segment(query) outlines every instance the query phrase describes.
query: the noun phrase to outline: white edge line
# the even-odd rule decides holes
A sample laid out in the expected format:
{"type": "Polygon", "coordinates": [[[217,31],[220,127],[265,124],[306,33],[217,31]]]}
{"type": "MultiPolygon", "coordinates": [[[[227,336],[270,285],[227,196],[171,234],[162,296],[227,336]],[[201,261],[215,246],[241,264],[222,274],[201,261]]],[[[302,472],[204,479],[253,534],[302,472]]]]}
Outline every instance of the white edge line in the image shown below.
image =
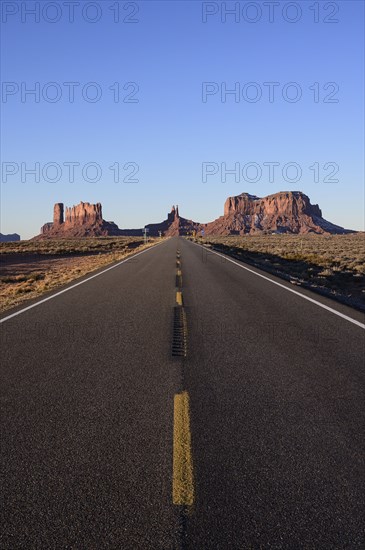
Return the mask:
{"type": "Polygon", "coordinates": [[[241,264],[228,257],[227,255],[219,253],[211,249],[208,249],[202,245],[196,243],[192,243],[210,252],[219,256],[243,269],[244,269],[288,291],[293,293],[302,298],[313,303],[322,308],[364,329],[365,329],[365,324],[362,323],[320,302],[284,285],[280,283],[241,264]]]}
{"type": "Polygon", "coordinates": [[[162,241],[144,250],[132,255],[116,264],[109,267],[98,273],[91,276],[84,280],[74,284],[73,285],[35,303],[20,310],[1,319],[0,320],[0,324],[10,319],[44,303],[62,294],[103,274],[142,254],[151,250],[160,245],[166,241],[162,241]]]}

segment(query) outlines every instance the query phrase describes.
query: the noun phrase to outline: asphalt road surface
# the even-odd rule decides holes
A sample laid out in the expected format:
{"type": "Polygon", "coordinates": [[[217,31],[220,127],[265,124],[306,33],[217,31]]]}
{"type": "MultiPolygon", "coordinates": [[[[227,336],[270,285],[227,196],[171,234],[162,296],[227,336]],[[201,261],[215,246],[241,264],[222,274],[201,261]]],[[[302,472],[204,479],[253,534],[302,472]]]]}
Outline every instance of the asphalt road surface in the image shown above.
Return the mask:
{"type": "Polygon", "coordinates": [[[304,549],[364,548],[364,479],[364,320],[361,313],[286,283],[252,268],[248,270],[181,238],[173,238],[106,272],[13,317],[3,313],[1,328],[1,549],[223,549],[275,548],[304,549]]]}

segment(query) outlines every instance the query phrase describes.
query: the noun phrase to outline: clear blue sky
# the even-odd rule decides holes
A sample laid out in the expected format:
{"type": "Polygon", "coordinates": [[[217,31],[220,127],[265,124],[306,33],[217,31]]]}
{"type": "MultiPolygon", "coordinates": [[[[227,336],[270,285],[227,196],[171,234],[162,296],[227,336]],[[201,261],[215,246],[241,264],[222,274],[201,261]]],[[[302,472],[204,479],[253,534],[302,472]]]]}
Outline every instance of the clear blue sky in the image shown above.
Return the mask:
{"type": "MultiPolygon", "coordinates": [[[[364,181],[363,99],[364,5],[362,1],[319,2],[301,1],[285,13],[285,1],[276,7],[272,23],[265,2],[257,2],[247,10],[247,2],[239,2],[240,14],[224,18],[222,2],[178,1],[96,2],[81,15],[86,2],[79,0],[72,24],[67,6],[60,0],[58,13],[52,7],[35,22],[34,16],[21,12],[21,2],[3,2],[2,45],[2,77],[7,95],[2,94],[2,170],[20,169],[18,174],[2,178],[1,232],[6,233],[19,232],[23,238],[35,236],[43,223],[52,219],[53,202],[75,205],[80,201],[102,202],[104,218],[115,221],[121,228],[138,227],[164,219],[172,204],[178,203],[181,215],[204,223],[222,215],[225,197],[246,191],[261,197],[282,190],[302,190],[321,207],[325,218],[340,225],[356,229],[364,229],[364,181]],[[54,183],[25,174],[21,182],[21,162],[30,169],[38,161],[42,170],[47,163],[56,162],[62,169],[61,179],[54,183]],[[263,175],[256,183],[228,174],[225,183],[220,176],[222,162],[230,169],[238,162],[241,170],[249,163],[258,163],[263,175]],[[114,182],[110,166],[117,162],[122,166],[132,161],[139,165],[138,182],[114,182]],[[119,81],[122,99],[134,89],[122,90],[126,82],[138,83],[137,103],[114,102],[113,92],[108,88],[119,81]],[[299,164],[303,172],[300,181],[291,183],[283,180],[282,167],[291,161],[299,164]],[[84,180],[80,169],[89,162],[98,163],[102,170],[100,181],[91,183],[84,180]],[[80,91],[89,82],[96,82],[103,94],[99,102],[87,102],[80,91]],[[303,97],[295,103],[282,99],[288,82],[296,82],[303,97]],[[220,171],[202,182],[202,166],[204,162],[216,163],[220,171]],[[230,94],[223,103],[220,94],[224,81],[228,90],[240,83],[239,102],[230,94]],[[30,94],[21,102],[21,88],[34,88],[37,81],[41,90],[38,104],[30,94]],[[218,92],[202,101],[202,82],[215,82],[218,92]],[[324,181],[333,169],[326,162],[339,165],[338,182],[324,181]],[[69,90],[63,82],[79,82],[73,104],[69,100],[69,90]],[[61,91],[61,99],[53,103],[42,98],[52,99],[57,88],[44,86],[55,81],[61,91]],[[269,101],[268,87],[263,82],[278,82],[273,103],[269,101]],[[78,162],[73,183],[69,181],[67,162],[78,162]],[[265,162],[280,163],[271,182],[265,162]],[[319,181],[314,182],[314,171],[308,168],[317,162],[320,168],[319,181]],[[110,8],[118,4],[120,9],[120,22],[113,22],[116,15],[110,8]],[[315,90],[309,88],[319,82],[319,102],[314,101],[315,90]],[[248,101],[260,89],[263,97],[254,103],[248,101]],[[203,23],[203,10],[216,11],[203,23]],[[327,96],[338,99],[337,103],[322,101],[327,96]],[[136,19],[135,23],[123,22],[123,18],[136,19]],[[324,18],[339,20],[334,23],[324,22],[324,18]],[[256,83],[254,87],[244,87],[249,82],[256,83]],[[318,8],[317,14],[309,7],[314,5],[318,8]],[[325,89],[327,82],[337,83],[325,89]]],[[[85,92],[92,98],[96,88],[88,87],[85,92]]],[[[292,98],[295,90],[292,86],[286,91],[292,98]]],[[[245,179],[254,179],[253,167],[245,179]]],[[[56,174],[51,168],[46,176],[50,179],[56,174]]],[[[27,0],[28,8],[37,3],[27,0]]],[[[225,2],[230,9],[235,2],[225,2]]]]}

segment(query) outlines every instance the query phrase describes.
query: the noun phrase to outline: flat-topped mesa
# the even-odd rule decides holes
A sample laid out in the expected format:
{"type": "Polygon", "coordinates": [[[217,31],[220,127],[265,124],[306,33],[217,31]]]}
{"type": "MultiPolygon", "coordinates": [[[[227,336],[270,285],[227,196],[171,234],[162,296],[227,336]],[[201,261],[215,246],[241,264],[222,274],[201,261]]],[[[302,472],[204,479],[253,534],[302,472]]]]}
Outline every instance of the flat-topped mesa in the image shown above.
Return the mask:
{"type": "Polygon", "coordinates": [[[224,217],[234,213],[246,211],[251,208],[252,202],[256,200],[261,200],[257,196],[246,193],[243,193],[237,196],[228,197],[225,202],[224,207],[224,217]]]}
{"type": "Polygon", "coordinates": [[[20,235],[16,233],[12,234],[4,234],[0,233],[0,242],[11,242],[20,241],[20,235]]]}
{"type": "Polygon", "coordinates": [[[346,230],[323,219],[321,210],[317,204],[311,204],[309,197],[300,191],[283,191],[262,198],[246,193],[227,198],[224,207],[224,215],[216,220],[205,225],[205,234],[212,234],[227,235],[234,234],[250,234],[259,232],[292,233],[346,233],[346,230]]]}
{"type": "Polygon", "coordinates": [[[317,204],[311,204],[309,197],[300,191],[295,191],[291,192],[280,192],[268,196],[261,200],[260,206],[264,208],[267,215],[273,214],[281,214],[290,218],[291,216],[295,217],[299,217],[302,215],[313,216],[321,218],[322,216],[322,212],[317,204]]]}
{"type": "Polygon", "coordinates": [[[224,216],[240,213],[246,215],[258,214],[260,210],[265,210],[265,214],[270,214],[279,213],[289,215],[297,215],[300,213],[310,214],[321,217],[322,213],[318,205],[312,205],[308,196],[299,191],[280,192],[261,198],[247,193],[243,193],[237,196],[228,197],[224,206],[224,216]]]}

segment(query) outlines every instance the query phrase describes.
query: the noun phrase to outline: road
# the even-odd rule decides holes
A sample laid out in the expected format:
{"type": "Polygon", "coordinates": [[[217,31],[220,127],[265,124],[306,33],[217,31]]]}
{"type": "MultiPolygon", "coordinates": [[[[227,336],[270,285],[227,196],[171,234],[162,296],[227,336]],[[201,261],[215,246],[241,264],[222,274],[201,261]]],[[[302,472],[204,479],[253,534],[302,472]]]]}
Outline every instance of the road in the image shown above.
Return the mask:
{"type": "Polygon", "coordinates": [[[2,505],[0,549],[130,549],[363,548],[363,529],[364,329],[350,320],[364,323],[361,313],[303,290],[282,281],[253,268],[245,269],[182,238],[172,238],[116,267],[12,317],[2,314],[1,417],[1,485],[2,505]]]}

